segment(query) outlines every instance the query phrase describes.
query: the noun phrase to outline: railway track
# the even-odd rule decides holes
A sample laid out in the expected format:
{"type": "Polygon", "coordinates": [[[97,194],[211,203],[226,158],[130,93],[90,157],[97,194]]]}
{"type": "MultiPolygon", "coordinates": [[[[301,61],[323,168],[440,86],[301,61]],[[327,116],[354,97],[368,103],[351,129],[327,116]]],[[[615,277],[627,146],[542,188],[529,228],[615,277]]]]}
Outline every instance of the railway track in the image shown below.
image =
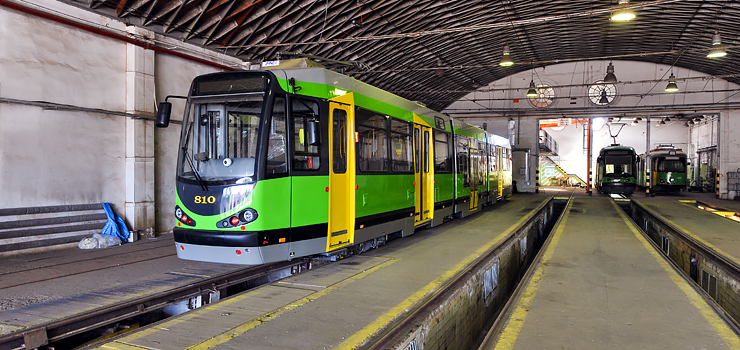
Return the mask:
{"type": "Polygon", "coordinates": [[[696,239],[689,233],[680,228],[673,225],[657,213],[639,202],[630,200],[616,201],[643,236],[647,238],[656,250],[665,257],[668,261],[691,286],[698,291],[733,330],[736,334],[740,334],[740,290],[734,287],[740,285],[740,265],[731,258],[720,253],[696,239]],[[718,289],[722,289],[724,293],[718,293],[718,289]]]}
{"type": "Polygon", "coordinates": [[[200,280],[196,282],[114,305],[103,307],[97,309],[32,327],[23,329],[0,336],[0,349],[31,349],[57,342],[95,330],[117,322],[161,310],[166,306],[201,296],[207,297],[212,293],[221,293],[230,287],[262,279],[264,281],[255,283],[251,287],[272,281],[280,277],[303,272],[316,266],[323,262],[304,259],[296,260],[261,266],[251,267],[200,280]]]}

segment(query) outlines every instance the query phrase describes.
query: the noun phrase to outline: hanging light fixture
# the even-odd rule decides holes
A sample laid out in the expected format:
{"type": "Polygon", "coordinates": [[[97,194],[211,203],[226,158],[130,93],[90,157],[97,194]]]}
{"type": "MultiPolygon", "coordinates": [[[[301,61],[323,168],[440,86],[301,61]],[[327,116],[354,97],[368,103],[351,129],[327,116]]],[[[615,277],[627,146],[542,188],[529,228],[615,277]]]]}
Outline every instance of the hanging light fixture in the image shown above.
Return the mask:
{"type": "Polygon", "coordinates": [[[538,96],[538,92],[537,92],[535,84],[533,80],[534,76],[534,67],[532,67],[532,78],[529,87],[529,89],[526,94],[526,97],[530,98],[534,98],[538,96]]]}
{"type": "Polygon", "coordinates": [[[499,64],[500,66],[504,67],[508,67],[513,65],[514,63],[511,58],[510,55],[510,48],[508,44],[506,44],[503,49],[503,53],[502,58],[499,64]]]}
{"type": "Polygon", "coordinates": [[[690,125],[694,125],[696,123],[692,120],[689,120],[687,123],[690,125]]]}
{"type": "Polygon", "coordinates": [[[609,102],[606,91],[606,89],[602,89],[601,94],[599,101],[599,104],[608,104],[609,102]]]}
{"type": "Polygon", "coordinates": [[[657,125],[658,126],[664,125],[667,123],[663,120],[662,120],[658,122],[657,125]]]}
{"type": "Polygon", "coordinates": [[[665,89],[666,92],[677,92],[679,89],[676,83],[675,82],[675,77],[672,72],[669,78],[669,82],[665,89]]]}
{"type": "Polygon", "coordinates": [[[630,9],[626,7],[630,5],[628,0],[619,0],[618,10],[612,13],[611,20],[616,21],[628,21],[633,19],[636,17],[635,13],[630,9]]]}
{"type": "Polygon", "coordinates": [[[665,117],[664,121],[666,122],[670,122],[671,121],[670,117],[665,117]]]}
{"type": "Polygon", "coordinates": [[[530,98],[533,98],[538,96],[538,93],[537,93],[535,84],[533,80],[534,79],[532,79],[529,86],[529,90],[527,92],[526,96],[530,98]]]}
{"type": "Polygon", "coordinates": [[[712,46],[707,55],[708,58],[718,58],[726,56],[727,54],[723,47],[721,43],[721,39],[720,35],[718,31],[717,30],[713,36],[712,42],[712,46]]]}
{"type": "Polygon", "coordinates": [[[612,63],[613,62],[610,62],[607,67],[606,72],[607,70],[607,73],[604,79],[605,84],[606,83],[617,83],[618,81],[614,73],[614,67],[612,63]]]}

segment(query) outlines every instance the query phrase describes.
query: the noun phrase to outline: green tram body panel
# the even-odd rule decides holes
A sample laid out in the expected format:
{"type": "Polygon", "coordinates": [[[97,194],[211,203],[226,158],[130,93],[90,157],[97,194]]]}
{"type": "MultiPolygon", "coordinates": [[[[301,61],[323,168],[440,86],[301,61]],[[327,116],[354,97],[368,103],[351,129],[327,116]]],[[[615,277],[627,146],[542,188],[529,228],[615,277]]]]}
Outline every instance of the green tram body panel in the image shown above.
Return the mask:
{"type": "MultiPolygon", "coordinates": [[[[329,175],[292,174],[290,169],[289,176],[271,179],[262,178],[245,186],[253,186],[251,193],[238,203],[231,203],[229,210],[217,215],[199,215],[191,210],[194,204],[192,183],[188,194],[177,192],[176,205],[195,222],[192,226],[178,220],[175,236],[178,246],[178,256],[185,259],[242,264],[259,264],[326,252],[327,228],[329,217],[329,175]],[[259,246],[248,247],[238,246],[236,252],[243,248],[249,257],[248,263],[233,257],[219,257],[220,254],[233,254],[234,248],[216,246],[208,248],[206,243],[194,243],[182,237],[194,231],[209,232],[214,235],[234,235],[254,233],[259,235],[259,246]],[[254,210],[259,214],[254,221],[232,227],[218,226],[245,211],[254,210]],[[310,241],[302,241],[301,235],[304,230],[312,230],[310,241]]],[[[489,140],[490,134],[470,124],[452,118],[347,76],[321,68],[268,70],[277,78],[275,84],[280,87],[264,95],[267,102],[271,95],[318,98],[323,101],[352,93],[354,106],[413,123],[423,123],[432,128],[450,133],[449,163],[453,170],[449,173],[434,173],[434,211],[446,216],[452,215],[456,199],[470,198],[471,189],[469,181],[474,167],[478,167],[478,194],[491,193],[494,203],[498,198],[498,182],[500,177],[503,184],[502,197],[511,193],[511,170],[502,168],[505,162],[510,165],[508,146],[494,146],[489,140]],[[472,165],[470,151],[474,149],[482,151],[483,160],[472,165]],[[457,144],[462,141],[467,142],[469,148],[464,155],[458,154],[457,144]],[[496,162],[496,172],[488,172],[489,162],[496,162]],[[458,163],[467,157],[466,170],[458,163]]],[[[376,174],[358,171],[355,177],[354,214],[356,229],[368,228],[363,223],[375,225],[386,217],[394,217],[398,222],[412,220],[416,197],[413,173],[398,173],[384,172],[376,174]]],[[[328,111],[325,102],[320,107],[320,123],[329,123],[328,111]]],[[[296,131],[289,127],[285,133],[287,141],[292,139],[296,131]]],[[[322,152],[321,167],[331,167],[331,160],[325,161],[322,152]]],[[[260,115],[266,128],[269,115],[260,115]]],[[[243,74],[266,74],[266,71],[251,71],[243,74]]],[[[264,111],[273,108],[265,103],[264,111]]],[[[216,99],[219,95],[211,95],[209,99],[216,99]]],[[[258,157],[264,157],[266,152],[262,151],[258,157]]],[[[291,160],[293,154],[288,154],[286,159],[291,160]]],[[[227,77],[227,73],[214,73],[227,77]]],[[[358,164],[346,164],[356,168],[358,164]]],[[[326,143],[321,147],[331,147],[326,143]]]]}

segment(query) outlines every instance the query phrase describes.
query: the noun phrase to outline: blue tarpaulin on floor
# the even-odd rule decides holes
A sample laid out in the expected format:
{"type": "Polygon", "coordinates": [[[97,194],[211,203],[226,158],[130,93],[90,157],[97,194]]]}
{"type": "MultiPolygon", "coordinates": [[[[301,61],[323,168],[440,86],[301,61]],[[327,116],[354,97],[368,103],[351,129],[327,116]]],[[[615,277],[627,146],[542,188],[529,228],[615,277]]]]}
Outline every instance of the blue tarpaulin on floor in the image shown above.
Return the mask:
{"type": "Polygon", "coordinates": [[[107,221],[101,232],[104,235],[109,235],[117,237],[121,239],[122,243],[127,242],[129,234],[128,228],[125,222],[112,208],[110,203],[106,203],[102,203],[102,204],[107,216],[107,221]]]}

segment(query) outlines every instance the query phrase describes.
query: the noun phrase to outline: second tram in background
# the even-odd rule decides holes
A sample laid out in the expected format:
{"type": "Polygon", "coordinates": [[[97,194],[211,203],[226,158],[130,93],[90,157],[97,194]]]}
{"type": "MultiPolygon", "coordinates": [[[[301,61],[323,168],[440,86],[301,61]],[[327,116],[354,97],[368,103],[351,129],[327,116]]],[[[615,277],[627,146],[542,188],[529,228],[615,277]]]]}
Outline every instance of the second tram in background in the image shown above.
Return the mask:
{"type": "Polygon", "coordinates": [[[649,158],[646,154],[639,155],[638,164],[638,185],[651,193],[677,193],[686,189],[687,183],[687,154],[671,145],[660,145],[657,149],[651,150],[649,158]]]}
{"type": "Polygon", "coordinates": [[[595,185],[598,192],[606,194],[617,194],[630,195],[634,193],[637,185],[637,156],[634,148],[614,144],[610,146],[602,148],[597,159],[597,169],[595,185]]]}
{"type": "MultiPolygon", "coordinates": [[[[182,259],[212,262],[254,265],[319,254],[337,255],[361,252],[386,240],[390,234],[411,235],[418,226],[435,226],[451,216],[461,217],[479,211],[483,205],[495,202],[511,192],[511,150],[508,140],[347,76],[310,64],[316,68],[290,69],[290,62],[264,70],[215,73],[196,77],[190,88],[182,124],[176,182],[176,226],[173,231],[178,255],[182,259]]],[[[157,126],[168,125],[171,104],[164,102],[160,108],[157,126]]]]}

